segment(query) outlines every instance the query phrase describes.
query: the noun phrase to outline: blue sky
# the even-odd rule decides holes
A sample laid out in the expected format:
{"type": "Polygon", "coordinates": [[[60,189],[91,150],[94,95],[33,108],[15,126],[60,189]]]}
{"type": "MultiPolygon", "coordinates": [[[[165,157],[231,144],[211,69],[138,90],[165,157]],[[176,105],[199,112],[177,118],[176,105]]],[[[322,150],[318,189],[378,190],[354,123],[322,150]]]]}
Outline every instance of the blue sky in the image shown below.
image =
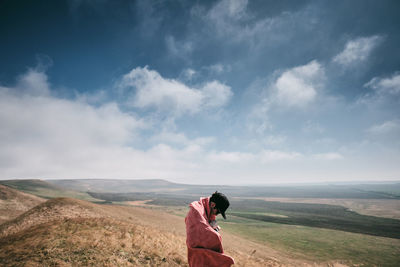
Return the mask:
{"type": "Polygon", "coordinates": [[[195,1],[118,1],[96,0],[34,1],[0,1],[0,179],[27,178],[109,178],[140,179],[159,178],[177,182],[197,184],[233,184],[346,181],[383,181],[400,180],[400,25],[398,1],[254,1],[249,0],[195,1]]]}

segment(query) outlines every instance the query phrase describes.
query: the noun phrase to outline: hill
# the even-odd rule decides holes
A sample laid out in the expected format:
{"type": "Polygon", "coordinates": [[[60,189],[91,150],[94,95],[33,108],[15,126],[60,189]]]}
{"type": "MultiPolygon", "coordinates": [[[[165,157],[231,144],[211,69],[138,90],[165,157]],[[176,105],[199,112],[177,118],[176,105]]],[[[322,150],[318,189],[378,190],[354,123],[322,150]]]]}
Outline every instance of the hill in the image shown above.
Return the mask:
{"type": "Polygon", "coordinates": [[[182,240],[177,239],[173,234],[161,231],[152,227],[129,222],[129,216],[123,219],[126,214],[120,214],[110,207],[105,208],[85,201],[65,198],[56,198],[41,204],[18,217],[0,226],[0,265],[5,266],[21,265],[32,266],[80,266],[84,265],[105,266],[182,266],[185,262],[184,252],[179,246],[182,240]]]}
{"type": "Polygon", "coordinates": [[[88,191],[97,192],[161,192],[178,191],[186,188],[186,185],[173,183],[165,180],[159,179],[135,180],[102,179],[63,179],[61,180],[46,180],[46,182],[52,185],[65,189],[86,192],[88,191]]]}
{"type": "Polygon", "coordinates": [[[35,206],[45,201],[45,200],[39,197],[22,192],[0,184],[0,224],[6,221],[14,218],[30,209],[35,206]]]}
{"type": "MultiPolygon", "coordinates": [[[[105,205],[100,205],[80,200],[65,198],[56,198],[40,204],[12,220],[0,225],[0,265],[5,266],[23,265],[28,266],[85,266],[89,265],[98,266],[187,266],[185,238],[185,228],[183,218],[169,214],[161,210],[136,207],[105,205]]],[[[234,257],[238,266],[319,266],[308,262],[291,259],[288,255],[283,254],[265,246],[249,241],[228,233],[222,233],[227,242],[226,252],[234,257]]]]}

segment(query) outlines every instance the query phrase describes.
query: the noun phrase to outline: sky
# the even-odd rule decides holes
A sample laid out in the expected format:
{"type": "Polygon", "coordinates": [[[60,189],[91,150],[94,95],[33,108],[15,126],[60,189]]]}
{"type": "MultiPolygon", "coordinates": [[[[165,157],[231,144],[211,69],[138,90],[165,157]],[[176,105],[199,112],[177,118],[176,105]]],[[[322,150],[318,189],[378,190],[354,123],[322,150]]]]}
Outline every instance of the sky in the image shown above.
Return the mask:
{"type": "Polygon", "coordinates": [[[173,182],[195,184],[256,184],[318,182],[379,181],[400,181],[400,2],[396,0],[312,1],[275,1],[253,0],[187,1],[70,0],[44,1],[0,0],[0,179],[38,178],[43,179],[105,178],[112,179],[166,179],[173,182]]]}

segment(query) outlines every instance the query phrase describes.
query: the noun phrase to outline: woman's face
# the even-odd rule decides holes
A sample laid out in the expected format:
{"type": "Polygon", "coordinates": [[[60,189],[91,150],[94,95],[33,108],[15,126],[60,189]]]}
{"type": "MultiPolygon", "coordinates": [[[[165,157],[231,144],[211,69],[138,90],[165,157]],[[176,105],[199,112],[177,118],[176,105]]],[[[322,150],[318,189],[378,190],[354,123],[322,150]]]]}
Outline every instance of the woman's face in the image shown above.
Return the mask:
{"type": "Polygon", "coordinates": [[[211,213],[216,216],[216,215],[220,214],[219,209],[217,208],[215,203],[213,202],[212,201],[210,206],[211,208],[211,213]]]}

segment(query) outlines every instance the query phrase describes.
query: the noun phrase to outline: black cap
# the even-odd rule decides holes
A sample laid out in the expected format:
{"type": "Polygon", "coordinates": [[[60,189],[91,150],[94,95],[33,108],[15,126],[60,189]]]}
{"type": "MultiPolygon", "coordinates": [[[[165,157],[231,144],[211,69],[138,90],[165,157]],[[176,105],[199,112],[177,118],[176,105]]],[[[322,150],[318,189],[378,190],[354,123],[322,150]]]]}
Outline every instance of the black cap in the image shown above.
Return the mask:
{"type": "Polygon", "coordinates": [[[216,191],[211,197],[210,200],[216,204],[216,207],[219,211],[223,217],[225,219],[226,219],[225,212],[228,208],[230,204],[227,198],[224,194],[221,193],[216,191]]]}

